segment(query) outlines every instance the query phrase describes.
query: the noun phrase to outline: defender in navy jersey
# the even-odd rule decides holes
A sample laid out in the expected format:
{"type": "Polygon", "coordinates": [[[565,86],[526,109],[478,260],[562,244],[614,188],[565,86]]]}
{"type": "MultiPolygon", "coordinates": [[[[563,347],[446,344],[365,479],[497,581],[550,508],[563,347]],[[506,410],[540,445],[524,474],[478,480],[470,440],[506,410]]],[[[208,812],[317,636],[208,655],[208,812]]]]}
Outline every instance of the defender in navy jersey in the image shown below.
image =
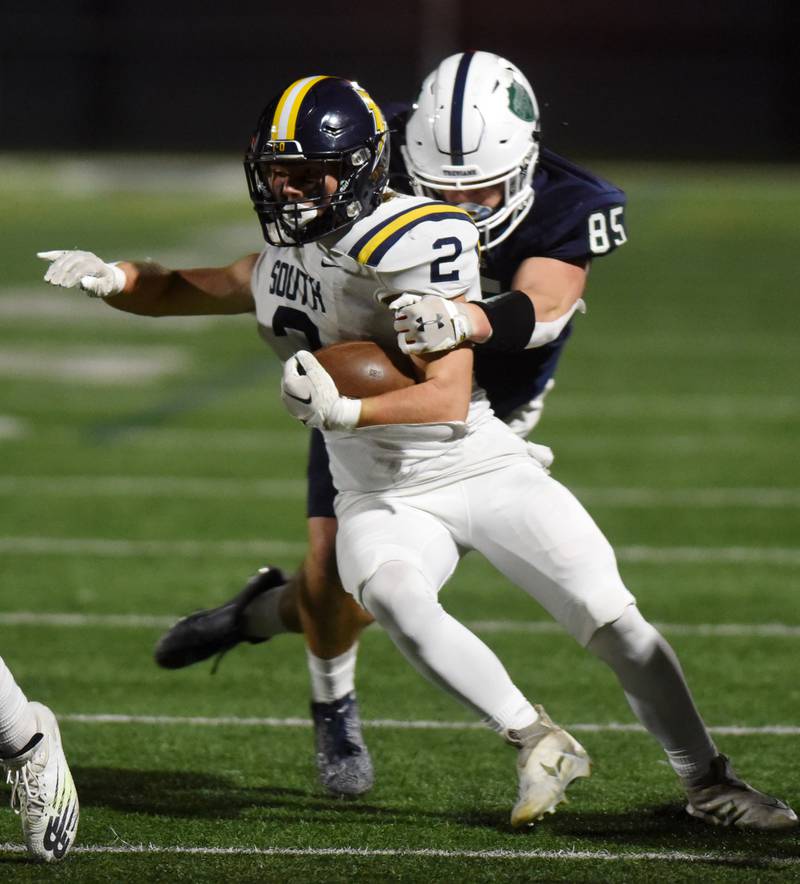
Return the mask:
{"type": "MultiPolygon", "coordinates": [[[[526,82],[511,64],[486,52],[463,53],[448,59],[425,81],[416,108],[398,103],[385,107],[392,136],[391,185],[399,190],[421,193],[455,203],[470,210],[482,234],[481,283],[485,299],[519,288],[519,270],[535,267],[535,259],[548,259],[573,266],[571,285],[583,285],[592,259],[606,255],[627,241],[624,214],[626,196],[620,188],[539,144],[538,109],[531,90],[526,120],[516,114],[511,96],[521,94],[526,82]],[[511,140],[505,137],[509,119],[514,130],[529,128],[529,138],[520,137],[515,158],[498,155],[511,140]],[[529,181],[528,195],[513,212],[505,209],[515,199],[501,192],[503,174],[513,178],[512,193],[525,193],[524,181],[529,181]],[[497,68],[507,67],[518,82],[516,89],[496,90],[497,68]],[[453,164],[452,142],[460,142],[462,166],[453,164]],[[487,119],[494,117],[498,137],[489,140],[487,119]],[[484,89],[485,95],[466,94],[474,76],[474,90],[484,89]],[[461,95],[460,134],[455,120],[461,95]],[[518,159],[522,173],[510,167],[510,159],[518,159]],[[407,144],[407,129],[410,125],[412,144],[407,144]],[[475,170],[477,177],[463,174],[475,170]],[[466,81],[459,90],[459,77],[466,81]]],[[[561,354],[573,328],[570,320],[553,340],[527,349],[478,347],[475,353],[475,377],[487,392],[495,413],[521,432],[529,432],[540,418],[544,395],[549,389],[561,354]],[[523,407],[525,419],[517,426],[516,411],[523,407]]],[[[540,262],[539,273],[526,291],[536,304],[537,288],[549,288],[549,274],[555,273],[554,286],[560,286],[559,269],[540,262]]]]}

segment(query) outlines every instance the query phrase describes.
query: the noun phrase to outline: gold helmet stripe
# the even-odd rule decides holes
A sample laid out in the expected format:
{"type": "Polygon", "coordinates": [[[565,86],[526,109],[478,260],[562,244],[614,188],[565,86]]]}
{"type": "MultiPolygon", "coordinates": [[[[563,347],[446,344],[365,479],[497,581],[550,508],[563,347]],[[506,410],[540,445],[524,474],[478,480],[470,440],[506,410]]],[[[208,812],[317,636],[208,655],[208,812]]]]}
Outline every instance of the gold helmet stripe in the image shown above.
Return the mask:
{"type": "Polygon", "coordinates": [[[325,75],[302,78],[296,81],[284,91],[276,108],[271,127],[271,140],[294,140],[297,117],[301,105],[306,95],[315,84],[324,79],[329,78],[325,75]]]}
{"type": "Polygon", "coordinates": [[[366,91],[356,83],[353,83],[355,90],[363,100],[373,117],[375,122],[376,130],[378,134],[386,131],[386,124],[382,113],[378,105],[366,91]]]}

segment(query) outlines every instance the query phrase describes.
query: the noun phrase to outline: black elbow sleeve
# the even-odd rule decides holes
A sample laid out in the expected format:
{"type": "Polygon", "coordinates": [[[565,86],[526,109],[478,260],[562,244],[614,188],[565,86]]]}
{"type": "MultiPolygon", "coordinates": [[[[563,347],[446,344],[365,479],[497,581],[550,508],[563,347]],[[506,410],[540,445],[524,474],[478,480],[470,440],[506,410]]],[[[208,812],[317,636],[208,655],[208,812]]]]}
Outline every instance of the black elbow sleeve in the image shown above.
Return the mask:
{"type": "Polygon", "coordinates": [[[487,341],[477,346],[490,351],[507,352],[518,352],[524,350],[530,341],[536,324],[535,310],[531,299],[522,291],[515,290],[480,301],[472,302],[486,313],[492,328],[492,335],[487,341]]]}

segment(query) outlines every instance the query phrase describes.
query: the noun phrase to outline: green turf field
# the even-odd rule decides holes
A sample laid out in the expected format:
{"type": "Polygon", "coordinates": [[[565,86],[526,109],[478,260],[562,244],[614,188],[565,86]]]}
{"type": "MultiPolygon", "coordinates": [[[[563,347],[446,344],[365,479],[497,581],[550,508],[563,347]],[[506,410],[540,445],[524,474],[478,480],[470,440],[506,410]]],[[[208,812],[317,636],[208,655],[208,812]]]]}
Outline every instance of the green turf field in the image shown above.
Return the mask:
{"type": "MultiPolygon", "coordinates": [[[[315,784],[303,644],[294,636],[231,652],[213,678],[207,665],[167,674],[150,662],[153,643],[175,615],[225,599],[265,559],[292,569],[303,555],[305,432],[281,411],[276,362],[258,340],[252,319],[150,320],[125,316],[81,295],[45,286],[36,250],[77,247],[95,250],[107,259],[152,257],[172,266],[222,263],[259,247],[259,230],[237,173],[180,162],[117,158],[96,170],[78,161],[62,165],[0,159],[0,489],[0,650],[28,695],[56,710],[82,803],[78,850],[58,868],[32,867],[23,856],[17,818],[0,810],[1,881],[531,881],[800,881],[799,836],[773,837],[712,830],[682,813],[681,793],[657,746],[638,729],[610,675],[475,555],[467,558],[443,596],[444,605],[476,629],[502,657],[520,687],[576,733],[594,757],[593,778],[574,785],[570,803],[527,833],[512,832],[507,823],[516,788],[513,752],[413,672],[376,627],[364,635],[358,694],[377,771],[376,788],[362,801],[332,801],[315,784]]],[[[629,192],[629,245],[591,269],[587,316],[579,318],[536,438],[556,450],[555,475],[579,493],[617,548],[623,573],[647,617],[661,624],[681,657],[705,717],[745,778],[799,806],[800,658],[800,393],[796,277],[800,174],[796,169],[600,167],[629,192]]]]}

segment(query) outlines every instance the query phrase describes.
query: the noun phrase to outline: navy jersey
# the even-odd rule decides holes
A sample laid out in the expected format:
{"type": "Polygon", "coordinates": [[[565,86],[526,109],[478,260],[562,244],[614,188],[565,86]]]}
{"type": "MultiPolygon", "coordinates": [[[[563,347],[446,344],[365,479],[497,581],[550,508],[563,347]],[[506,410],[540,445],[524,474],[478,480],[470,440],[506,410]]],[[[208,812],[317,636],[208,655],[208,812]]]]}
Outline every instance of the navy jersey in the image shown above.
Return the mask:
{"type": "MultiPolygon", "coordinates": [[[[621,189],[549,150],[542,148],[533,180],[534,198],[533,208],[509,237],[482,255],[481,282],[484,298],[510,290],[515,272],[528,257],[547,257],[574,263],[587,264],[594,258],[607,254],[626,241],[624,222],[625,194],[621,189]]],[[[556,340],[546,345],[516,353],[493,353],[481,347],[475,347],[475,370],[477,381],[486,391],[495,413],[502,419],[541,393],[554,373],[563,348],[572,331],[570,322],[556,340]]],[[[410,183],[399,148],[403,141],[408,106],[395,105],[384,107],[392,132],[391,187],[410,192],[410,183]]]]}

